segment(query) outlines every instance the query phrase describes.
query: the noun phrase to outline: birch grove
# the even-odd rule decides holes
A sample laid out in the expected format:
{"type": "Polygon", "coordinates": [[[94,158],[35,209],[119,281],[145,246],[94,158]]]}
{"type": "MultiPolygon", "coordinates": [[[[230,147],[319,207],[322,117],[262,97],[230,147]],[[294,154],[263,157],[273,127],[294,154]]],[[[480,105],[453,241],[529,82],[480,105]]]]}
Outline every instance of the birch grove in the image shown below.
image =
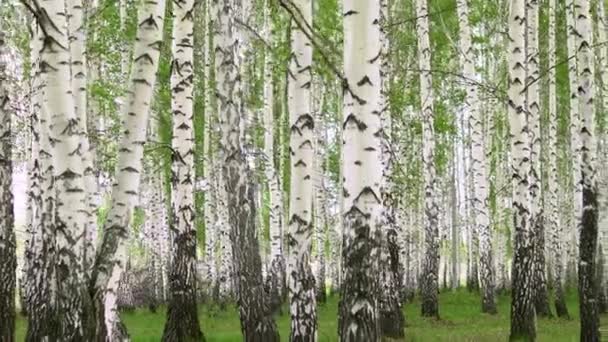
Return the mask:
{"type": "Polygon", "coordinates": [[[608,80],[607,15],[604,1],[383,0],[372,2],[348,0],[153,0],[149,1],[19,0],[0,3],[0,341],[281,341],[466,341],[494,339],[516,341],[601,341],[608,312],[608,228],[603,163],[608,159],[608,80]]]}

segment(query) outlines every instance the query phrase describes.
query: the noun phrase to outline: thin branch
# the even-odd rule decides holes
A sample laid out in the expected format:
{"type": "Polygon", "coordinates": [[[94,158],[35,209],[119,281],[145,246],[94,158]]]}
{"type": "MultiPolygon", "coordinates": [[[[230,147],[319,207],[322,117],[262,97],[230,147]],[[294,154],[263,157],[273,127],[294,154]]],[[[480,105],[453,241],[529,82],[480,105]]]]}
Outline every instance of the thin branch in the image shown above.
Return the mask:
{"type": "Polygon", "coordinates": [[[272,46],[258,33],[250,26],[238,18],[234,17],[236,18],[233,18],[235,22],[244,28],[248,31],[260,41],[269,49],[272,49],[272,46]]]}

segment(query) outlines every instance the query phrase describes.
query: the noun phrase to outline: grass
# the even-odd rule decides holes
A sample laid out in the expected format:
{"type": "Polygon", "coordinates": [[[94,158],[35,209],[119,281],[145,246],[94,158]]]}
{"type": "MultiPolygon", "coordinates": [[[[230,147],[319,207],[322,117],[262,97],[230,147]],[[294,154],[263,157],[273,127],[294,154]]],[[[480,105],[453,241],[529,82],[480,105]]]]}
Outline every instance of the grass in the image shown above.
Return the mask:
{"type": "MultiPolygon", "coordinates": [[[[464,290],[453,292],[445,292],[440,295],[440,321],[420,317],[420,305],[417,300],[404,306],[406,321],[406,341],[462,342],[507,341],[509,333],[510,298],[506,296],[498,296],[498,315],[481,314],[479,297],[464,290]]],[[[208,342],[242,342],[237,309],[231,308],[225,311],[209,310],[208,307],[200,306],[200,315],[202,327],[208,342]]],[[[556,319],[538,319],[537,324],[538,341],[557,342],[555,341],[574,342],[579,340],[578,304],[576,294],[569,294],[567,303],[569,311],[573,318],[569,320],[556,319]]],[[[124,313],[122,317],[134,342],[159,342],[164,326],[165,316],[163,309],[154,314],[145,309],[132,312],[124,313]]],[[[319,342],[337,342],[337,314],[338,298],[330,298],[328,302],[319,307],[319,342]]],[[[287,341],[289,334],[289,316],[285,314],[276,318],[282,340],[287,341]]],[[[17,341],[22,341],[25,333],[26,323],[24,319],[19,319],[17,327],[17,341]]],[[[602,321],[608,329],[608,316],[602,316],[602,321]]]]}

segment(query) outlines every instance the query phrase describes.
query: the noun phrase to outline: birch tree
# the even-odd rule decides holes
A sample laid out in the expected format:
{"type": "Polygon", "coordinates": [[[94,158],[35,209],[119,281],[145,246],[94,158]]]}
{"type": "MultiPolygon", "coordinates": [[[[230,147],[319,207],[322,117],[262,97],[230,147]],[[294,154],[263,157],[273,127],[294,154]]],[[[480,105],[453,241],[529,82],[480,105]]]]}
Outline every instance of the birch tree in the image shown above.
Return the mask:
{"type": "Polygon", "coordinates": [[[488,190],[482,124],[482,116],[477,86],[473,81],[477,79],[475,68],[471,29],[469,22],[468,0],[459,0],[457,5],[459,19],[460,33],[460,59],[465,79],[470,80],[466,90],[465,105],[465,111],[469,111],[469,120],[471,131],[472,156],[471,171],[473,175],[473,201],[475,225],[480,238],[480,254],[482,301],[482,312],[497,314],[495,299],[495,280],[492,250],[492,240],[488,209],[488,190]]]}
{"type": "Polygon", "coordinates": [[[425,214],[424,218],[425,242],[425,253],[421,280],[422,310],[422,315],[426,317],[439,317],[438,289],[439,255],[438,206],[436,202],[436,172],[434,163],[435,149],[434,128],[433,95],[431,65],[431,47],[429,38],[428,9],[427,0],[416,0],[416,23],[418,43],[418,57],[420,73],[420,94],[422,121],[423,154],[422,152],[425,197],[424,202],[425,214]]]}
{"type": "Polygon", "coordinates": [[[524,0],[511,0],[511,11],[509,15],[509,43],[508,50],[509,88],[508,92],[509,100],[508,113],[510,130],[513,197],[513,220],[515,227],[512,281],[511,325],[510,340],[534,340],[536,336],[536,317],[534,308],[532,283],[533,275],[533,229],[531,225],[530,208],[530,193],[528,183],[530,171],[530,142],[525,99],[527,56],[525,44],[526,38],[526,5],[524,0]]]}
{"type": "MultiPolygon", "coordinates": [[[[565,300],[565,295],[563,287],[564,273],[562,252],[564,236],[563,225],[559,218],[558,211],[558,199],[557,195],[559,190],[558,185],[557,154],[556,148],[557,144],[557,106],[556,83],[556,73],[554,68],[551,68],[549,72],[549,141],[548,143],[549,155],[548,165],[549,179],[547,193],[548,193],[549,207],[548,218],[549,228],[552,233],[554,278],[553,286],[555,295],[555,308],[557,316],[567,318],[569,317],[565,300]]],[[[555,0],[550,0],[548,9],[549,13],[549,65],[555,65],[557,52],[556,47],[556,7],[555,0]]]]}
{"type": "MultiPolygon", "coordinates": [[[[270,213],[269,211],[270,221],[269,227],[270,233],[270,265],[268,278],[270,295],[270,304],[273,311],[279,309],[281,304],[283,295],[285,291],[285,262],[283,254],[283,194],[280,186],[278,173],[274,161],[275,150],[274,143],[274,98],[273,65],[272,52],[269,48],[264,51],[263,72],[264,81],[263,96],[264,150],[264,166],[266,179],[270,195],[269,201],[270,213]]],[[[265,40],[272,46],[274,40],[274,36],[271,27],[270,5],[267,1],[264,10],[264,21],[263,32],[265,40]]]]}
{"type": "Polygon", "coordinates": [[[46,82],[42,74],[40,53],[44,36],[38,25],[34,23],[30,43],[32,67],[31,72],[31,108],[38,116],[32,118],[33,124],[33,133],[38,132],[38,142],[35,134],[33,143],[37,150],[38,164],[34,163],[32,171],[32,185],[39,181],[39,186],[31,185],[30,194],[34,211],[32,215],[30,239],[26,253],[29,265],[26,278],[27,287],[26,302],[29,322],[26,335],[26,341],[36,341],[57,338],[58,318],[55,311],[56,305],[56,296],[55,247],[55,214],[55,203],[54,182],[48,124],[49,120],[47,107],[44,97],[46,82]]]}
{"type": "Polygon", "coordinates": [[[113,272],[122,273],[125,265],[121,257],[124,253],[129,235],[129,224],[133,208],[138,200],[142,169],[143,151],[146,140],[147,125],[156,77],[162,40],[165,5],[165,0],[152,0],[141,4],[137,17],[138,28],[134,47],[133,60],[127,94],[127,103],[122,114],[124,131],[122,133],[116,166],[111,203],[104,229],[103,240],[97,252],[91,282],[91,290],[97,314],[95,331],[97,338],[103,339],[107,336],[112,336],[111,326],[106,326],[103,307],[105,292],[113,272]]]}
{"type": "Polygon", "coordinates": [[[17,262],[16,255],[16,241],[14,229],[12,182],[12,129],[11,125],[12,115],[9,107],[10,95],[10,80],[9,70],[10,56],[4,33],[0,31],[0,203],[0,306],[4,309],[0,310],[0,341],[13,341],[15,337],[15,305],[16,271],[17,262]]]}
{"type": "Polygon", "coordinates": [[[312,87],[315,93],[313,96],[317,105],[311,102],[312,110],[314,114],[314,133],[313,143],[314,148],[313,167],[312,166],[313,175],[314,199],[313,197],[314,216],[313,220],[314,230],[314,244],[316,248],[316,254],[317,268],[315,276],[315,293],[318,302],[323,303],[326,301],[325,274],[326,276],[325,241],[327,222],[327,198],[325,186],[325,178],[324,163],[326,151],[325,141],[327,140],[326,133],[326,128],[323,115],[323,110],[325,99],[325,87],[319,82],[315,80],[312,87]]]}
{"type": "Polygon", "coordinates": [[[82,250],[82,237],[84,233],[84,218],[82,213],[86,210],[86,192],[84,186],[84,174],[80,138],[72,93],[70,74],[70,59],[66,7],[66,1],[55,0],[45,2],[35,8],[36,16],[45,36],[40,52],[41,64],[41,71],[46,82],[44,98],[48,111],[49,121],[49,138],[52,142],[51,147],[53,174],[55,181],[55,195],[57,199],[55,210],[55,232],[57,256],[54,267],[57,271],[57,292],[56,313],[59,325],[58,334],[67,339],[80,340],[85,338],[84,323],[86,286],[79,252],[73,253],[82,250]]]}
{"type": "Polygon", "coordinates": [[[581,148],[581,174],[583,201],[582,214],[580,221],[580,243],[578,267],[579,275],[578,285],[579,289],[579,305],[581,316],[581,341],[599,341],[599,318],[597,301],[596,262],[596,258],[598,231],[598,210],[596,168],[597,150],[595,134],[594,107],[594,81],[595,73],[594,66],[592,21],[589,1],[575,0],[574,4],[576,17],[577,40],[576,41],[579,108],[581,116],[581,122],[580,131],[576,132],[580,136],[581,148]]]}
{"type": "Polygon", "coordinates": [[[380,238],[378,225],[381,219],[382,209],[380,184],[382,179],[381,156],[381,124],[379,116],[381,109],[381,92],[380,57],[382,52],[380,28],[378,24],[381,14],[379,2],[364,2],[343,0],[344,68],[345,81],[348,87],[344,94],[343,103],[343,195],[343,275],[339,313],[338,333],[341,341],[376,341],[380,339],[379,314],[377,304],[377,279],[380,238]]]}
{"type": "MultiPolygon", "coordinates": [[[[288,92],[288,102],[290,133],[290,170],[291,174],[288,237],[289,252],[288,263],[288,282],[290,301],[291,327],[290,341],[317,341],[317,324],[315,290],[315,280],[310,266],[313,231],[312,203],[313,195],[314,130],[315,126],[311,104],[312,68],[312,46],[305,34],[293,19],[291,34],[291,47],[292,53],[289,67],[288,92]]],[[[293,2],[307,24],[312,22],[312,2],[307,0],[293,2]]]]}
{"type": "Polygon", "coordinates": [[[526,58],[527,64],[526,87],[526,100],[529,129],[530,147],[530,175],[528,179],[529,184],[531,205],[530,210],[531,223],[534,234],[533,247],[534,260],[533,265],[534,269],[533,274],[533,295],[537,316],[550,316],[551,314],[549,306],[545,275],[545,258],[543,210],[541,200],[541,160],[540,99],[540,89],[538,79],[540,74],[539,69],[539,50],[538,45],[539,17],[538,0],[527,0],[526,5],[527,16],[526,39],[526,58]]]}
{"type": "Polygon", "coordinates": [[[578,70],[576,54],[577,54],[576,45],[577,30],[575,26],[575,7],[574,0],[568,0],[566,8],[567,39],[568,72],[570,95],[570,148],[572,167],[572,194],[573,216],[570,222],[577,227],[570,231],[568,238],[570,241],[569,256],[568,257],[569,273],[576,273],[576,265],[572,263],[576,258],[578,254],[578,234],[580,230],[579,224],[582,213],[581,157],[579,128],[580,130],[580,113],[578,88],[578,70]]]}
{"type": "MultiPolygon", "coordinates": [[[[389,95],[391,79],[390,74],[390,41],[386,28],[381,28],[382,45],[381,56],[381,113],[380,117],[382,137],[381,146],[381,161],[383,172],[381,187],[381,193],[383,205],[381,234],[379,276],[380,286],[379,303],[380,323],[382,336],[390,338],[404,338],[404,319],[399,291],[401,283],[401,279],[398,238],[398,225],[396,217],[397,198],[393,192],[395,187],[393,183],[393,148],[394,144],[392,120],[389,99],[389,95]]],[[[384,0],[380,2],[381,8],[381,23],[383,27],[389,22],[389,6],[388,1],[384,0]]]]}
{"type": "Polygon", "coordinates": [[[244,108],[242,103],[243,93],[241,79],[240,50],[241,32],[235,21],[239,18],[242,8],[240,2],[231,0],[221,3],[217,0],[213,0],[216,22],[214,36],[215,50],[216,96],[218,102],[221,139],[220,137],[219,160],[222,165],[222,176],[227,199],[228,223],[232,245],[232,257],[235,270],[235,276],[243,340],[248,342],[259,341],[280,341],[276,325],[269,311],[264,292],[258,241],[256,237],[256,219],[253,188],[249,181],[251,175],[243,149],[240,129],[244,108]]]}
{"type": "Polygon", "coordinates": [[[85,216],[85,234],[83,238],[82,250],[77,252],[82,256],[82,261],[86,277],[89,277],[94,259],[96,246],[97,228],[96,208],[94,202],[97,186],[94,173],[92,157],[94,153],[89,142],[87,123],[87,96],[86,89],[87,83],[86,38],[83,0],[66,0],[66,9],[68,17],[71,81],[74,100],[74,109],[78,125],[82,154],[84,183],[87,191],[83,215],[85,216]]]}
{"type": "Polygon", "coordinates": [[[196,233],[194,225],[194,152],[193,113],[193,100],[194,63],[193,58],[194,0],[173,1],[173,24],[171,89],[172,95],[171,105],[173,117],[173,138],[172,193],[172,210],[170,224],[173,248],[169,278],[170,298],[167,315],[168,317],[163,335],[163,341],[181,341],[190,340],[195,341],[204,339],[200,326],[196,301],[197,274],[196,261],[196,233]]]}

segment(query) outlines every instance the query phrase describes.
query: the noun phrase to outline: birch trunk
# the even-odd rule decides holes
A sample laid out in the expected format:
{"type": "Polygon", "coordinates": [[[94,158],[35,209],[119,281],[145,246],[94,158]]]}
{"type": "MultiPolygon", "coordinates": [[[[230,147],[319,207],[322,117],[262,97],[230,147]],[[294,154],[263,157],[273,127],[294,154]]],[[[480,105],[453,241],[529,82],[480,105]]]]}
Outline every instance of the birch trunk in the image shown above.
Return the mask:
{"type": "Polygon", "coordinates": [[[41,27],[46,33],[40,52],[42,73],[47,82],[44,97],[48,109],[53,173],[57,202],[55,210],[55,228],[57,252],[55,267],[57,271],[57,313],[59,321],[59,333],[61,337],[70,340],[81,340],[85,338],[85,314],[89,314],[86,309],[86,287],[82,265],[81,255],[85,220],[83,213],[86,209],[86,194],[84,186],[84,173],[80,138],[71,87],[69,42],[67,29],[66,2],[59,0],[44,2],[37,10],[41,27]]]}
{"type": "Polygon", "coordinates": [[[195,341],[204,340],[198,317],[197,302],[196,231],[194,225],[194,158],[193,103],[194,65],[193,56],[194,0],[178,0],[173,2],[173,25],[171,85],[172,95],[171,107],[173,118],[173,139],[172,192],[170,225],[173,255],[169,274],[170,298],[166,322],[163,335],[163,341],[195,341]]]}
{"type": "Polygon", "coordinates": [[[204,112],[204,141],[203,152],[205,160],[203,175],[206,185],[204,209],[205,221],[205,261],[207,268],[206,282],[210,285],[208,293],[213,297],[213,289],[217,280],[217,256],[216,251],[218,236],[218,220],[216,190],[216,182],[217,176],[214,171],[216,170],[212,148],[212,131],[213,117],[216,114],[211,102],[212,89],[211,64],[212,48],[210,40],[210,30],[212,27],[212,23],[210,15],[210,0],[204,0],[200,6],[205,6],[202,10],[204,14],[203,18],[204,36],[203,34],[204,84],[203,102],[204,112]]]}
{"type": "MultiPolygon", "coordinates": [[[[394,143],[393,138],[393,127],[389,99],[390,81],[390,42],[385,28],[381,30],[382,45],[381,50],[381,67],[380,71],[381,81],[381,112],[380,116],[381,124],[381,163],[383,175],[380,189],[383,203],[383,208],[381,222],[381,238],[379,268],[380,275],[379,312],[381,332],[383,337],[399,339],[404,339],[404,320],[399,293],[401,286],[400,257],[398,241],[398,226],[396,220],[396,206],[398,202],[393,193],[395,187],[393,183],[393,160],[392,156],[394,143]]],[[[381,8],[381,27],[389,21],[389,12],[388,1],[382,0],[380,4],[381,8]]]]}
{"type": "Polygon", "coordinates": [[[165,0],[155,0],[142,3],[138,11],[138,27],[133,56],[133,64],[130,77],[130,87],[127,93],[127,103],[122,114],[125,128],[121,139],[112,193],[112,198],[107,220],[104,226],[104,238],[97,253],[91,281],[91,291],[96,307],[96,338],[101,341],[105,340],[106,336],[112,336],[111,332],[106,330],[103,303],[104,293],[114,268],[124,269],[124,265],[117,252],[126,242],[129,236],[129,223],[133,208],[138,200],[142,169],[143,150],[146,139],[147,125],[160,53],[160,48],[162,37],[165,7],[165,0]]]}
{"type": "MultiPolygon", "coordinates": [[[[279,178],[274,161],[275,150],[274,145],[274,113],[273,109],[274,105],[274,86],[272,69],[273,65],[272,50],[266,49],[264,56],[264,76],[263,100],[264,144],[264,162],[265,174],[270,194],[269,202],[270,210],[269,212],[270,220],[269,228],[270,232],[270,253],[271,261],[268,278],[269,296],[271,310],[275,312],[280,310],[285,289],[286,274],[285,273],[285,261],[283,255],[283,244],[282,240],[283,232],[283,195],[280,187],[279,178]]],[[[264,10],[264,23],[263,32],[265,40],[272,46],[274,40],[274,36],[271,27],[270,5],[267,1],[264,10]]]]}
{"type": "MultiPolygon", "coordinates": [[[[290,302],[291,326],[290,341],[317,341],[317,324],[315,290],[315,280],[310,266],[313,231],[312,203],[313,195],[314,130],[315,126],[311,104],[311,90],[312,76],[311,72],[312,56],[312,46],[305,35],[292,19],[291,32],[291,49],[292,53],[289,67],[288,96],[288,102],[290,133],[291,176],[288,233],[287,241],[289,246],[288,269],[288,283],[290,302]]],[[[298,9],[306,23],[312,23],[312,2],[307,0],[297,0],[294,4],[298,9]]]]}
{"type": "Polygon", "coordinates": [[[241,36],[234,19],[240,17],[241,3],[235,0],[223,2],[214,0],[213,4],[216,10],[215,43],[216,96],[219,106],[220,128],[221,134],[219,154],[227,199],[227,204],[233,262],[235,269],[235,277],[243,341],[247,342],[262,341],[275,342],[279,340],[277,328],[269,310],[264,291],[258,242],[256,238],[256,218],[253,188],[249,182],[251,175],[240,139],[240,122],[245,110],[241,101],[243,94],[240,71],[239,45],[241,36]]]}
{"type": "Polygon", "coordinates": [[[425,211],[425,217],[423,225],[425,230],[425,252],[421,282],[422,308],[422,317],[439,317],[438,288],[439,257],[438,206],[436,202],[436,174],[434,162],[435,149],[434,130],[433,125],[434,119],[432,78],[431,69],[431,47],[429,38],[428,9],[427,0],[416,0],[416,8],[418,47],[418,55],[420,74],[420,95],[422,118],[423,154],[422,152],[425,199],[424,203],[425,211]]]}
{"type": "Polygon", "coordinates": [[[94,260],[96,246],[97,222],[95,199],[97,195],[97,184],[95,178],[95,171],[93,167],[93,158],[94,152],[90,145],[87,126],[87,97],[86,88],[87,84],[86,59],[86,35],[85,30],[83,0],[67,0],[66,5],[68,19],[71,78],[72,78],[72,94],[74,98],[74,109],[77,120],[80,137],[80,147],[82,151],[82,159],[84,171],[83,176],[87,197],[83,214],[85,218],[85,234],[83,238],[82,248],[79,252],[82,256],[83,267],[87,280],[90,275],[94,260]]]}
{"type": "MultiPolygon", "coordinates": [[[[488,209],[488,180],[486,168],[484,146],[484,138],[482,126],[482,115],[477,86],[470,81],[467,88],[464,106],[469,113],[469,123],[471,131],[472,156],[471,171],[473,175],[473,207],[475,212],[474,221],[480,241],[480,262],[481,270],[480,274],[482,295],[482,312],[493,314],[497,313],[495,298],[495,279],[492,248],[492,240],[488,209]]],[[[469,22],[469,15],[468,2],[464,0],[459,0],[457,5],[459,19],[460,31],[461,65],[463,69],[465,79],[474,80],[478,78],[475,71],[474,55],[471,30],[469,22]]]]}
{"type": "Polygon", "coordinates": [[[12,129],[11,125],[12,115],[9,105],[10,97],[9,53],[4,34],[0,31],[0,204],[0,307],[3,307],[0,311],[0,341],[14,341],[16,319],[15,311],[16,268],[17,264],[16,255],[16,242],[14,226],[12,182],[12,129]]]}
{"type": "Polygon", "coordinates": [[[42,232],[37,228],[40,221],[42,206],[42,201],[40,156],[40,121],[41,115],[40,111],[42,107],[40,89],[40,80],[38,68],[39,61],[38,52],[39,48],[34,45],[40,42],[36,34],[37,27],[31,28],[30,45],[30,81],[29,85],[30,89],[30,142],[31,154],[28,163],[28,190],[27,194],[28,198],[27,211],[27,241],[25,241],[24,264],[22,271],[21,284],[21,297],[24,303],[22,311],[29,316],[31,294],[35,289],[32,287],[33,279],[29,277],[35,272],[41,272],[40,267],[40,262],[43,258],[40,252],[42,245],[42,232]]]}
{"type": "Polygon", "coordinates": [[[314,230],[317,266],[315,277],[316,286],[315,290],[317,302],[322,303],[326,302],[326,289],[325,285],[326,279],[325,240],[327,224],[327,200],[325,186],[325,178],[324,163],[326,151],[325,141],[327,140],[323,110],[325,98],[325,87],[318,81],[314,81],[313,88],[315,91],[314,99],[318,106],[312,105],[314,116],[314,158],[313,162],[314,184],[314,230]]]}
{"type": "MultiPolygon", "coordinates": [[[[558,191],[557,148],[557,106],[556,83],[556,73],[554,67],[549,70],[549,140],[548,144],[549,152],[548,168],[549,170],[549,179],[547,192],[549,204],[548,227],[552,233],[554,274],[553,275],[553,285],[555,301],[555,308],[557,316],[561,318],[569,318],[563,286],[564,275],[562,250],[564,237],[563,226],[560,221],[558,214],[558,191]]],[[[549,65],[555,65],[557,59],[556,40],[556,16],[557,18],[556,0],[549,0],[549,65]]]]}
{"type": "Polygon", "coordinates": [[[569,230],[569,236],[567,237],[570,242],[568,261],[568,271],[570,280],[575,279],[576,267],[576,263],[574,262],[579,254],[578,249],[578,235],[581,228],[579,225],[582,213],[581,149],[581,145],[579,132],[580,128],[580,108],[579,104],[578,83],[577,48],[576,44],[577,36],[577,29],[575,26],[575,5],[574,0],[568,0],[566,8],[566,19],[568,30],[567,42],[568,72],[570,95],[570,158],[572,162],[572,196],[573,214],[572,221],[576,225],[576,229],[569,230]]]}
{"type": "Polygon", "coordinates": [[[218,205],[218,220],[216,224],[219,233],[218,240],[220,252],[217,257],[220,261],[217,278],[216,279],[217,283],[215,287],[217,292],[216,301],[220,306],[221,309],[225,309],[227,303],[233,300],[233,295],[236,295],[234,285],[234,275],[232,249],[232,244],[230,234],[230,224],[228,214],[228,197],[224,177],[221,173],[222,168],[219,164],[217,167],[216,186],[216,198],[218,205]]]}
{"type": "Polygon", "coordinates": [[[575,0],[574,4],[576,12],[578,80],[579,109],[581,114],[581,125],[579,133],[581,145],[581,173],[583,201],[582,214],[580,221],[580,243],[578,267],[579,275],[578,283],[580,300],[579,304],[581,316],[581,329],[580,340],[585,342],[599,341],[599,318],[597,301],[596,258],[598,231],[598,210],[596,168],[597,150],[595,134],[594,107],[594,82],[595,70],[594,66],[592,21],[589,1],[575,0]]]}
{"type": "Polygon", "coordinates": [[[534,307],[532,282],[533,276],[533,229],[531,225],[530,208],[530,193],[528,183],[530,172],[530,142],[527,118],[527,105],[525,97],[527,58],[526,47],[526,8],[524,0],[512,0],[509,21],[509,52],[508,56],[509,78],[509,101],[508,112],[510,129],[512,165],[513,199],[513,220],[515,227],[513,269],[510,340],[534,340],[536,336],[536,317],[534,307]]]}
{"type": "Polygon", "coordinates": [[[44,96],[46,82],[41,71],[41,52],[43,36],[37,25],[33,25],[30,45],[32,65],[32,110],[39,114],[38,119],[34,118],[34,125],[39,133],[39,158],[38,162],[39,178],[32,181],[40,181],[39,193],[32,192],[33,199],[36,203],[37,210],[33,215],[31,242],[26,256],[30,261],[30,266],[28,270],[27,281],[29,290],[26,296],[28,318],[29,322],[25,341],[32,342],[57,338],[57,327],[56,302],[55,243],[55,197],[48,124],[49,118],[44,96]]]}
{"type": "Polygon", "coordinates": [[[533,231],[533,297],[537,315],[543,317],[551,316],[549,305],[545,274],[544,237],[544,228],[541,192],[541,160],[540,99],[540,89],[538,79],[540,75],[539,68],[539,50],[538,45],[539,15],[538,0],[526,0],[527,17],[526,40],[526,60],[527,64],[526,95],[528,114],[530,153],[530,174],[528,179],[529,183],[531,205],[530,209],[530,218],[533,231]]]}
{"type": "Polygon", "coordinates": [[[379,2],[362,2],[350,0],[343,0],[344,56],[345,81],[348,87],[344,93],[343,106],[343,185],[344,207],[342,212],[343,218],[343,277],[339,314],[338,330],[340,340],[352,342],[379,341],[381,333],[379,323],[378,296],[378,281],[377,276],[381,237],[379,226],[382,214],[382,196],[380,187],[383,173],[381,166],[381,123],[379,115],[381,111],[381,75],[380,70],[382,49],[380,28],[378,24],[381,19],[381,10],[379,2]]]}
{"type": "Polygon", "coordinates": [[[459,173],[458,171],[460,162],[458,145],[454,140],[454,149],[453,156],[454,158],[452,170],[453,180],[452,185],[450,190],[452,198],[452,210],[451,233],[451,251],[450,288],[455,291],[460,285],[459,272],[460,252],[459,254],[461,234],[460,227],[461,222],[460,211],[460,202],[458,194],[458,183],[457,181],[459,173]]]}

